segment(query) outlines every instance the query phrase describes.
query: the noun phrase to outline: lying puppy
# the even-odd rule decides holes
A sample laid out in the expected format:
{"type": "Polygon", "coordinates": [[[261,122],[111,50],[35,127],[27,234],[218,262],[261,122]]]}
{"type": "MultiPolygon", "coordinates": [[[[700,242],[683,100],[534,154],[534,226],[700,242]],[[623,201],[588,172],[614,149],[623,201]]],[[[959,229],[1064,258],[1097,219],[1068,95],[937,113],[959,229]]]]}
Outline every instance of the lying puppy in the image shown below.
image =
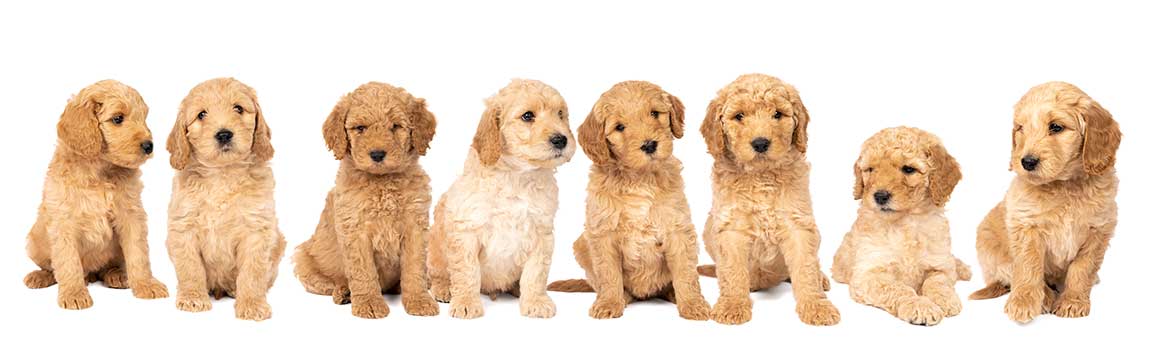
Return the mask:
{"type": "Polygon", "coordinates": [[[37,219],[27,238],[27,254],[42,269],[28,273],[23,282],[30,288],[43,288],[59,283],[58,305],[65,309],[84,309],[93,305],[86,283],[99,280],[111,288],[131,288],[135,297],[148,299],[168,297],[167,287],[152,276],[148,253],[146,216],[140,197],[142,189],[139,166],[152,156],[153,146],[150,131],[145,123],[149,108],[135,89],[114,80],[103,80],[83,89],[68,102],[57,126],[58,146],[49,167],[37,219]]]}
{"type": "Polygon", "coordinates": [[[520,296],[521,315],[545,319],[555,315],[555,306],[545,290],[554,245],[553,222],[558,205],[558,189],[554,175],[557,166],[569,161],[575,150],[568,122],[569,111],[564,100],[554,88],[535,80],[514,80],[485,102],[487,107],[481,119],[461,175],[439,200],[434,214],[435,220],[430,239],[429,266],[432,279],[432,294],[438,301],[451,301],[451,316],[458,318],[474,318],[484,315],[479,294],[486,293],[494,296],[505,291],[520,296]]]}
{"type": "Polygon", "coordinates": [[[751,320],[751,302],[748,292],[771,288],[786,280],[791,280],[797,304],[796,310],[803,322],[814,325],[833,325],[840,321],[839,311],[823,294],[828,287],[827,277],[821,272],[817,254],[821,238],[813,218],[808,184],[809,166],[806,160],[808,113],[795,89],[777,78],[761,74],[748,74],[740,77],[719,91],[708,107],[708,112],[701,127],[709,152],[715,159],[712,178],[714,191],[713,204],[703,235],[706,249],[717,263],[713,274],[712,266],[701,266],[702,273],[718,276],[722,293],[711,314],[712,319],[725,324],[740,324],[751,320]]]}
{"type": "Polygon", "coordinates": [[[411,315],[426,316],[438,314],[438,305],[427,292],[425,258],[430,199],[430,179],[418,162],[419,157],[425,154],[435,132],[436,120],[426,108],[424,100],[411,95],[403,89],[379,82],[371,82],[361,86],[341,99],[324,123],[323,132],[327,145],[341,163],[335,186],[329,193],[315,234],[297,248],[294,258],[296,275],[310,293],[332,296],[337,304],[352,303],[352,315],[364,318],[383,318],[390,311],[381,290],[400,290],[405,310],[411,315]]]}
{"type": "Polygon", "coordinates": [[[698,249],[681,176],[682,164],[672,154],[672,140],[684,136],[684,108],[679,99],[651,83],[640,81],[619,82],[602,95],[579,129],[579,140],[586,155],[593,161],[588,188],[585,231],[574,243],[576,259],[587,274],[587,280],[557,281],[548,287],[555,291],[596,291],[597,298],[589,312],[591,317],[599,319],[620,317],[626,304],[633,300],[660,297],[676,302],[681,317],[694,320],[708,320],[710,307],[702,296],[696,271],[698,249]]]}
{"type": "Polygon", "coordinates": [[[971,299],[994,298],[1011,292],[1004,310],[1013,321],[1026,322],[1043,313],[1050,312],[1061,317],[1081,317],[1089,315],[1091,287],[1098,281],[1097,274],[1117,223],[1117,205],[1115,200],[1118,184],[1114,167],[1115,157],[1121,138],[1119,127],[1107,110],[1077,87],[1064,82],[1050,82],[1031,88],[1015,106],[1012,155],[1009,167],[1017,174],[1003,200],[985,218],[978,228],[977,249],[987,287],[972,294],[971,299]]]}
{"type": "Polygon", "coordinates": [[[273,154],[269,130],[253,89],[235,79],[218,78],[203,82],[193,88],[181,103],[179,113],[167,143],[171,166],[178,171],[174,178],[169,214],[167,247],[179,281],[176,304],[179,310],[197,312],[211,309],[210,295],[235,297],[236,318],[257,321],[270,318],[271,310],[266,300],[266,293],[275,280],[278,265],[284,250],[285,241],[277,226],[273,197],[274,178],[267,163],[273,154]]]}
{"type": "Polygon", "coordinates": [[[933,325],[960,312],[961,304],[954,288],[957,279],[967,280],[971,277],[968,267],[953,256],[948,221],[944,214],[944,206],[961,177],[960,167],[936,136],[917,128],[897,127],[882,130],[864,142],[860,156],[854,167],[856,181],[853,194],[856,200],[863,199],[856,222],[846,235],[834,258],[832,276],[838,282],[849,284],[851,296],[857,302],[881,308],[910,324],[933,325]]]}

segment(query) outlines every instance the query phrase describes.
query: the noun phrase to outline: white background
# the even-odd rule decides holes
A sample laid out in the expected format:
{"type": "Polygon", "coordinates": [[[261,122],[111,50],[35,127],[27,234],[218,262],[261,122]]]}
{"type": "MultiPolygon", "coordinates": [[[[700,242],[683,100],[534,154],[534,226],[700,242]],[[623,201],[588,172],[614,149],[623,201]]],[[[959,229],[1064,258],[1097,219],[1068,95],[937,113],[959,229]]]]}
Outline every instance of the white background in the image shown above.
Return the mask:
{"type": "MultiPolygon", "coordinates": [[[[3,165],[0,289],[7,332],[171,334],[311,333],[564,334],[643,333],[685,335],[898,334],[1084,334],[1135,330],[1148,304],[1146,199],[1148,134],[1143,130],[1150,110],[1149,10],[1097,1],[1074,4],[1045,2],[936,5],[920,3],[664,3],[461,3],[333,4],[185,4],[155,1],[127,4],[8,2],[0,6],[0,87],[3,165]],[[1021,327],[1001,313],[1005,298],[965,303],[963,313],[932,328],[910,326],[880,310],[852,302],[845,285],[837,284],[829,295],[843,315],[835,327],[809,327],[798,321],[788,286],[754,295],[754,320],[740,327],[681,320],[672,304],[657,302],[630,305],[621,319],[599,322],[586,316],[594,294],[553,294],[559,313],[551,321],[521,318],[514,298],[486,302],[486,316],[469,322],[442,315],[432,318],[408,317],[393,296],[391,316],[376,322],[352,317],[349,306],[334,306],[328,297],[307,294],[292,275],[290,258],[280,264],[280,278],[268,296],[274,312],[272,320],[253,324],[234,319],[231,299],[215,303],[211,312],[194,314],[175,310],[172,298],[148,301],[132,298],[130,291],[91,286],[95,307],[80,312],[57,308],[55,287],[29,291],[20,280],[35,267],[24,255],[25,237],[34,220],[46,168],[56,144],[55,124],[69,96],[99,79],[115,78],[137,88],[151,107],[149,122],[160,150],[143,168],[154,274],[174,293],[177,281],[163,245],[172,172],[163,147],[180,99],[199,81],[231,75],[256,88],[273,133],[279,220],[291,249],[311,235],[338,166],[321,139],[321,123],[341,95],[370,80],[389,82],[427,99],[440,124],[428,156],[423,159],[437,198],[458,174],[483,107],[481,101],[515,77],[539,79],[558,88],[572,109],[573,130],[601,93],[619,80],[650,80],[682,99],[687,108],[687,136],[675,143],[675,154],[685,162],[684,176],[696,227],[702,228],[710,203],[710,158],[698,130],[706,106],[718,89],[747,71],[773,74],[797,86],[811,113],[809,155],[816,220],[825,239],[819,253],[825,269],[855,216],[851,169],[862,141],[881,128],[903,124],[936,132],[961,164],[964,176],[948,205],[955,253],[974,267],[976,280],[957,285],[962,298],[982,286],[974,246],[975,226],[1004,193],[1012,175],[1007,169],[1012,104],[1031,86],[1051,80],[1072,81],[1112,112],[1125,134],[1118,156],[1120,224],[1094,292],[1090,318],[1062,319],[1047,315],[1021,327]]],[[[552,279],[583,277],[569,247],[581,230],[589,160],[580,152],[557,172],[561,192],[552,279]]],[[[714,279],[702,279],[705,297],[714,304],[718,291],[714,279]]]]}

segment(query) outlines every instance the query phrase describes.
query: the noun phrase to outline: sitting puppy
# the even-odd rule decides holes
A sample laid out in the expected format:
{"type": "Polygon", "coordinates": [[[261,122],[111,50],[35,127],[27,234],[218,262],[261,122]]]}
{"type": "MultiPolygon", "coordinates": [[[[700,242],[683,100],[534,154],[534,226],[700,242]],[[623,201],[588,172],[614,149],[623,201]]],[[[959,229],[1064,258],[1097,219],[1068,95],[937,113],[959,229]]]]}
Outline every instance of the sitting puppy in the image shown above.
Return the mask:
{"type": "Polygon", "coordinates": [[[218,78],[203,82],[193,88],[181,103],[179,113],[167,143],[171,165],[176,171],[169,211],[167,247],[179,281],[176,303],[177,309],[194,312],[210,310],[209,293],[218,298],[226,296],[235,298],[236,318],[258,321],[270,318],[271,310],[266,300],[266,294],[276,278],[278,265],[284,250],[285,241],[277,226],[273,197],[274,179],[267,163],[273,154],[269,130],[253,89],[235,79],[218,78]]]}
{"type": "Polygon", "coordinates": [[[1051,82],[1034,87],[1015,105],[1012,155],[1009,168],[1017,173],[1003,200],[985,218],[978,228],[977,249],[987,287],[972,294],[971,299],[995,298],[1011,292],[1004,310],[1013,321],[1026,322],[1043,313],[1050,312],[1061,317],[1083,317],[1090,313],[1090,290],[1098,280],[1097,274],[1117,223],[1116,198],[1118,183],[1114,167],[1115,157],[1121,138],[1119,127],[1107,110],[1077,87],[1064,82],[1051,82]]]}
{"type": "Polygon", "coordinates": [[[100,280],[109,288],[131,288],[135,297],[149,299],[167,297],[167,287],[152,276],[148,253],[146,216],[140,197],[142,189],[139,166],[152,156],[153,146],[150,131],[145,123],[149,108],[135,89],[114,80],[103,80],[83,89],[68,102],[57,126],[58,146],[49,167],[37,219],[27,238],[27,254],[41,269],[28,274],[23,281],[30,288],[43,288],[59,283],[58,305],[65,309],[84,309],[93,305],[86,283],[100,280]]]}
{"type": "Polygon", "coordinates": [[[856,180],[853,193],[856,200],[863,199],[856,222],[846,235],[834,258],[832,276],[838,282],[849,284],[851,297],[857,302],[881,308],[909,323],[921,325],[936,325],[946,316],[950,317],[960,313],[961,304],[954,288],[957,279],[967,280],[971,277],[968,267],[953,256],[948,221],[944,214],[944,206],[961,177],[959,166],[936,136],[917,128],[897,127],[882,130],[865,141],[854,169],[856,180]]]}
{"type": "Polygon", "coordinates": [[[828,287],[827,277],[821,272],[817,254],[820,243],[820,236],[813,218],[808,184],[809,166],[806,160],[808,113],[795,89],[777,78],[761,74],[742,75],[721,90],[710,104],[701,129],[710,153],[715,159],[713,170],[714,201],[703,235],[706,249],[717,263],[714,272],[711,266],[702,266],[701,271],[718,277],[722,293],[711,314],[712,319],[725,324],[740,324],[751,320],[751,301],[748,292],[771,288],[786,280],[791,280],[797,304],[796,310],[803,322],[814,325],[833,325],[840,321],[839,311],[823,294],[828,287]]]}
{"type": "Polygon", "coordinates": [[[558,166],[569,161],[575,150],[568,121],[569,111],[563,98],[554,88],[535,80],[514,80],[488,100],[461,175],[441,197],[436,207],[429,246],[429,265],[432,282],[432,294],[438,300],[451,302],[451,316],[458,318],[474,318],[484,315],[479,294],[484,293],[494,296],[505,291],[520,296],[521,315],[545,319],[555,315],[555,305],[545,291],[554,244],[553,223],[558,204],[558,189],[554,174],[558,166]]]}
{"type": "Polygon", "coordinates": [[[426,316],[438,314],[438,305],[427,292],[425,234],[429,224],[430,179],[418,162],[418,158],[426,153],[435,131],[436,119],[425,107],[425,100],[414,97],[403,89],[382,83],[371,82],[361,86],[341,99],[324,123],[323,134],[328,147],[341,162],[334,187],[329,193],[315,234],[298,247],[294,257],[296,275],[310,293],[332,296],[337,304],[352,303],[352,315],[365,318],[383,318],[390,312],[381,290],[400,290],[405,310],[411,315],[426,316]]]}
{"type": "Polygon", "coordinates": [[[694,320],[708,320],[710,307],[702,296],[696,271],[698,247],[681,176],[682,164],[672,154],[672,140],[684,136],[684,107],[679,99],[651,83],[640,81],[625,81],[617,84],[602,95],[579,129],[579,141],[585,153],[593,162],[589,179],[585,230],[573,245],[578,263],[586,271],[587,279],[558,281],[548,286],[551,291],[596,291],[597,297],[588,314],[598,319],[621,317],[626,304],[634,300],[662,297],[676,303],[681,317],[694,320]]]}

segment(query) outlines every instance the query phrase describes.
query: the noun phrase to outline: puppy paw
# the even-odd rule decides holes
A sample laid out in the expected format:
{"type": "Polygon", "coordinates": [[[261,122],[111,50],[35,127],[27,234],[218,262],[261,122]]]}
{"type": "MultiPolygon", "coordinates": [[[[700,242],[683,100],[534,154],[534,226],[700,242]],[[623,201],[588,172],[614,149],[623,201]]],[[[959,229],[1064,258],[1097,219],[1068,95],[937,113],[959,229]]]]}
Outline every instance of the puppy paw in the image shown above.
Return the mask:
{"type": "Polygon", "coordinates": [[[806,301],[797,304],[796,309],[801,321],[809,325],[822,326],[828,326],[837,324],[840,320],[840,314],[837,308],[827,299],[821,299],[814,301],[806,301]]]}
{"type": "Polygon", "coordinates": [[[710,313],[711,309],[709,304],[701,297],[697,297],[697,298],[683,299],[677,302],[677,307],[680,317],[691,320],[707,321],[710,317],[710,313]]]}
{"type": "Polygon", "coordinates": [[[368,319],[377,319],[386,317],[389,313],[391,311],[381,295],[372,296],[358,297],[352,300],[352,314],[357,317],[368,319]]]}
{"type": "Polygon", "coordinates": [[[117,267],[113,267],[104,271],[101,275],[101,281],[106,287],[116,289],[124,289],[129,288],[129,284],[127,275],[124,269],[117,267]]]}
{"type": "Polygon", "coordinates": [[[235,314],[236,318],[244,320],[259,321],[270,319],[272,314],[270,305],[265,300],[243,299],[238,299],[235,304],[235,314]]]}
{"type": "Polygon", "coordinates": [[[533,318],[550,318],[554,316],[556,311],[555,304],[549,296],[545,295],[544,296],[522,297],[520,300],[520,310],[522,316],[533,318]]]}
{"type": "Polygon", "coordinates": [[[935,294],[929,297],[931,301],[942,309],[946,317],[952,317],[958,315],[962,309],[962,304],[958,296],[954,291],[946,294],[935,294]]]}
{"type": "Polygon", "coordinates": [[[1059,317],[1070,318],[1075,318],[1084,317],[1089,315],[1091,306],[1089,297],[1084,295],[1080,295],[1065,293],[1060,296],[1055,302],[1053,308],[1053,314],[1059,317]]]}
{"type": "Polygon", "coordinates": [[[915,325],[923,325],[930,326],[938,324],[944,317],[944,311],[936,304],[926,297],[920,296],[913,299],[905,301],[897,306],[896,316],[905,321],[915,325]]]}
{"type": "Polygon", "coordinates": [[[64,288],[60,289],[58,295],[58,304],[62,309],[77,310],[90,308],[93,304],[93,301],[86,287],[79,287],[77,288],[66,289],[64,288]]]}
{"type": "Polygon", "coordinates": [[[450,308],[450,315],[455,318],[464,319],[474,319],[483,316],[484,312],[483,307],[478,297],[473,297],[472,299],[468,300],[463,299],[452,301],[450,308]]]}
{"type": "Polygon", "coordinates": [[[589,311],[590,317],[597,319],[605,319],[618,318],[622,316],[624,308],[626,304],[623,300],[615,299],[607,299],[598,297],[593,304],[589,311]]]}
{"type": "Polygon", "coordinates": [[[822,272],[820,273],[821,279],[821,285],[824,292],[827,292],[831,290],[831,283],[828,277],[822,272]]]}
{"type": "Polygon", "coordinates": [[[434,283],[430,289],[430,293],[433,298],[438,302],[443,303],[449,303],[451,299],[451,295],[449,287],[446,285],[438,285],[434,283]]]}
{"type": "Polygon", "coordinates": [[[1045,299],[1039,297],[1044,296],[1043,293],[1037,294],[1034,292],[1026,292],[1018,290],[1010,293],[1004,310],[1011,320],[1021,323],[1027,323],[1037,316],[1044,312],[1044,305],[1045,299]]]}
{"type": "Polygon", "coordinates": [[[751,318],[751,300],[747,296],[734,298],[722,296],[713,308],[710,316],[715,321],[722,324],[734,325],[748,322],[751,318]]]}
{"type": "Polygon", "coordinates": [[[36,270],[26,275],[24,282],[27,287],[31,289],[36,289],[45,288],[57,283],[52,272],[41,270],[36,270]]]}
{"type": "Polygon", "coordinates": [[[201,312],[210,310],[212,307],[211,301],[206,294],[201,294],[193,295],[185,293],[178,293],[176,301],[176,307],[180,310],[190,312],[201,312]]]}
{"type": "Polygon", "coordinates": [[[402,303],[407,313],[413,316],[435,316],[439,314],[439,304],[426,292],[418,292],[418,294],[410,296],[402,296],[402,303]]]}
{"type": "Polygon", "coordinates": [[[350,290],[345,286],[339,286],[333,289],[331,294],[333,302],[338,305],[345,305],[351,303],[351,297],[350,290]]]}
{"type": "Polygon", "coordinates": [[[153,278],[136,283],[130,287],[135,297],[143,299],[155,299],[168,297],[168,291],[166,285],[153,278]]]}

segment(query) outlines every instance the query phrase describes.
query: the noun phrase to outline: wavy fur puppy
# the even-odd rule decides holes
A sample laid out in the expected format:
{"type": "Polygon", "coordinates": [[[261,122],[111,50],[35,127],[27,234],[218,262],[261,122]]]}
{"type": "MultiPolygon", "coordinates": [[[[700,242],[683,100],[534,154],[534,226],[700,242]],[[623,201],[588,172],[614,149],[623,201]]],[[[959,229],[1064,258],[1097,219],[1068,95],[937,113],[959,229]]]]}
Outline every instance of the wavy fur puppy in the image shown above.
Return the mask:
{"type": "Polygon", "coordinates": [[[828,287],[827,277],[821,272],[817,254],[821,236],[814,221],[809,192],[809,165],[806,160],[808,113],[795,89],[777,78],[761,74],[742,75],[718,92],[710,104],[700,130],[714,159],[713,178],[714,201],[703,235],[706,249],[717,263],[714,271],[710,265],[700,268],[704,274],[717,276],[722,292],[711,314],[712,319],[725,324],[739,324],[751,320],[751,301],[748,292],[771,288],[790,278],[797,303],[796,311],[803,322],[814,325],[831,325],[839,322],[839,311],[823,294],[828,287]]]}
{"type": "Polygon", "coordinates": [[[341,162],[334,187],[329,193],[315,235],[297,248],[294,258],[296,275],[310,293],[332,296],[337,304],[352,303],[352,315],[365,318],[383,318],[390,312],[381,291],[399,288],[406,311],[411,315],[426,316],[438,314],[438,304],[427,292],[425,234],[429,224],[429,209],[431,202],[430,179],[418,162],[419,157],[425,154],[435,133],[436,120],[422,99],[414,97],[403,89],[382,83],[370,82],[343,97],[331,112],[323,126],[323,135],[328,147],[341,162]]]}
{"type": "Polygon", "coordinates": [[[681,175],[682,163],[672,155],[672,139],[682,138],[684,130],[684,107],[679,99],[650,82],[626,81],[615,85],[601,96],[579,129],[579,141],[585,153],[593,161],[588,188],[585,231],[574,243],[576,259],[587,275],[587,280],[555,281],[548,289],[558,291],[595,291],[598,295],[589,312],[591,317],[600,319],[621,317],[625,306],[630,301],[661,297],[676,302],[681,317],[694,320],[708,320],[710,307],[701,294],[696,270],[698,248],[681,175]]]}
{"type": "Polygon", "coordinates": [[[944,206],[961,177],[960,167],[936,136],[917,128],[897,127],[882,130],[866,140],[854,168],[856,179],[853,191],[854,198],[862,201],[855,224],[845,236],[834,258],[832,273],[836,281],[849,284],[851,297],[858,302],[880,308],[909,323],[921,325],[935,325],[945,318],[960,313],[961,303],[953,287],[958,279],[970,279],[970,269],[952,255],[949,224],[944,212],[944,206]]]}
{"type": "Polygon", "coordinates": [[[434,213],[435,220],[430,239],[429,263],[432,280],[432,294],[438,300],[451,302],[451,316],[458,318],[473,318],[482,316],[481,292],[494,296],[505,291],[520,296],[521,315],[545,319],[555,315],[555,305],[545,290],[554,246],[553,223],[558,203],[558,187],[554,176],[556,167],[568,161],[574,153],[566,103],[555,89],[541,82],[532,80],[515,80],[485,101],[486,109],[481,118],[462,174],[440,198],[434,213]]]}
{"type": "Polygon", "coordinates": [[[1081,317],[1089,315],[1091,287],[1098,281],[1097,274],[1117,223],[1117,205],[1115,201],[1118,183],[1114,168],[1115,156],[1121,140],[1120,128],[1107,110],[1077,87],[1063,82],[1051,82],[1034,87],[1015,105],[1012,155],[1009,168],[1017,174],[1003,200],[985,218],[978,228],[977,249],[987,287],[971,295],[972,299],[994,298],[1011,292],[1004,310],[1013,321],[1026,322],[1043,313],[1050,312],[1061,317],[1081,317]]]}
{"type": "Polygon", "coordinates": [[[277,266],[284,251],[285,241],[277,226],[273,197],[274,179],[268,163],[273,154],[269,129],[253,89],[235,79],[218,78],[203,82],[194,87],[183,100],[175,123],[167,142],[171,166],[176,170],[169,210],[167,247],[179,281],[176,303],[177,309],[194,312],[211,309],[210,294],[217,298],[225,296],[235,297],[236,318],[249,320],[269,319],[272,311],[266,300],[266,294],[276,278],[277,266]]]}
{"type": "Polygon", "coordinates": [[[131,288],[135,297],[149,299],[167,297],[167,287],[152,276],[148,253],[146,216],[140,197],[142,189],[139,166],[151,157],[153,146],[151,133],[145,122],[149,108],[135,89],[114,80],[103,80],[83,89],[68,102],[57,126],[58,146],[49,167],[37,219],[27,239],[27,254],[41,269],[28,274],[23,281],[30,288],[43,288],[59,283],[58,306],[67,309],[85,309],[93,305],[86,283],[99,280],[111,288],[131,288]]]}

